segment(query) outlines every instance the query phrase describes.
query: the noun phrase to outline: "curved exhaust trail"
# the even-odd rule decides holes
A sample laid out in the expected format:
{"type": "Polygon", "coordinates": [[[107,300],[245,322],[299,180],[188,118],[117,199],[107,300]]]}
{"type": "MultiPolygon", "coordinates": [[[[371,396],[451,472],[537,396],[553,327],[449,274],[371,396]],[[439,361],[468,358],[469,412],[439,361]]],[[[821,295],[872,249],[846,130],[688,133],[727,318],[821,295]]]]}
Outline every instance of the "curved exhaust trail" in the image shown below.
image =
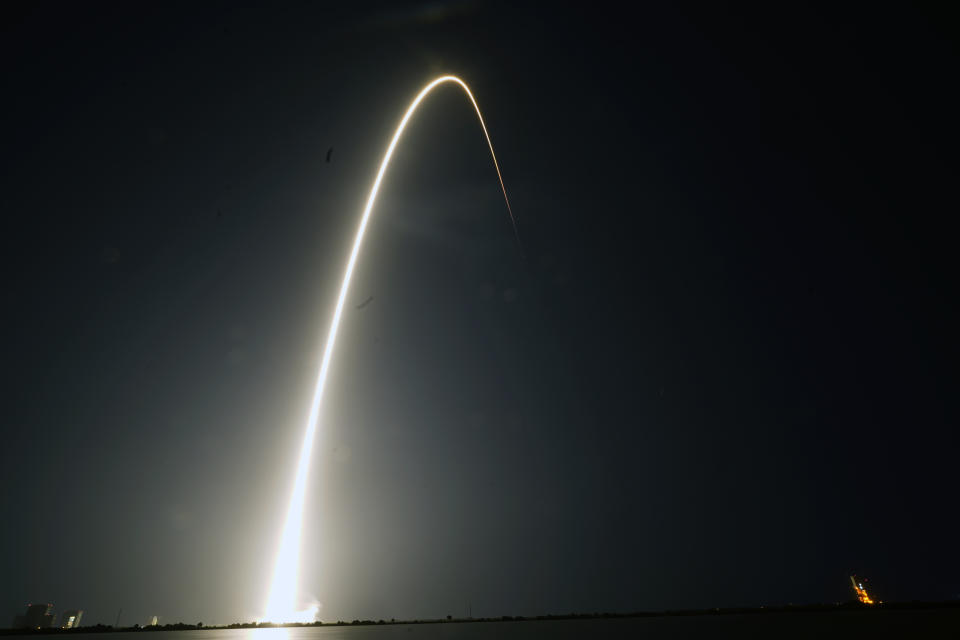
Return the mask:
{"type": "Polygon", "coordinates": [[[316,607],[300,611],[296,609],[300,540],[306,485],[311,455],[316,433],[320,407],[334,347],[351,279],[363,239],[380,186],[398,142],[409,121],[424,98],[437,86],[451,81],[461,87],[474,107],[488,144],[518,245],[522,254],[522,246],[492,143],[478,105],[466,83],[456,76],[446,75],[435,79],[425,86],[411,103],[396,130],[382,160],[364,209],[344,275],[323,354],[321,365],[308,419],[307,426],[298,462],[294,485],[277,556],[270,593],[264,620],[275,622],[313,622],[316,607]]]}

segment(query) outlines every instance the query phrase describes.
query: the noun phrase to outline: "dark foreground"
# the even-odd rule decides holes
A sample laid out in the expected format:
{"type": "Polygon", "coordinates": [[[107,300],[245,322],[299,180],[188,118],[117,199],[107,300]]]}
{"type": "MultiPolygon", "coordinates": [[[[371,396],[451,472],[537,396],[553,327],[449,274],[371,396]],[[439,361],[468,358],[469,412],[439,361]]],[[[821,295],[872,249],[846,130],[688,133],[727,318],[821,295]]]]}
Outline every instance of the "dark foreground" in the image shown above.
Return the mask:
{"type": "MultiPolygon", "coordinates": [[[[524,640],[536,638],[574,639],[601,638],[754,638],[960,638],[960,603],[891,605],[867,609],[856,607],[795,607],[780,609],[669,612],[625,616],[608,614],[534,618],[488,619],[481,621],[414,621],[387,623],[366,622],[275,627],[263,625],[231,625],[227,627],[196,628],[192,625],[169,625],[155,629],[165,631],[164,640],[376,640],[393,638],[439,640],[502,638],[509,640],[524,640]]],[[[119,629],[87,627],[69,631],[0,631],[4,635],[35,635],[83,633],[90,640],[110,633],[110,640],[132,640],[130,636],[153,632],[142,629],[119,629]]]]}

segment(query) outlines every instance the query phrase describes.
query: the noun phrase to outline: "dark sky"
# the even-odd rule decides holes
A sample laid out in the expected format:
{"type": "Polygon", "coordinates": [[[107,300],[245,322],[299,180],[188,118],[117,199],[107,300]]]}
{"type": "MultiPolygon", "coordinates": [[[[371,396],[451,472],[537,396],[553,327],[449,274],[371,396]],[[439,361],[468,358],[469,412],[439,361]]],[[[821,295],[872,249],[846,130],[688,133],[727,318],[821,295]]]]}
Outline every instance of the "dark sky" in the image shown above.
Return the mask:
{"type": "Polygon", "coordinates": [[[250,620],[261,614],[321,349],[352,235],[384,147],[411,97],[435,75],[452,71],[470,83],[485,114],[519,224],[525,258],[516,245],[485,144],[469,104],[453,86],[439,90],[422,107],[397,152],[363,249],[333,364],[309,488],[301,589],[322,603],[321,619],[505,615],[838,601],[850,599],[849,572],[867,575],[882,600],[960,599],[957,511],[957,257],[957,54],[951,16],[917,8],[843,13],[797,5],[767,13],[715,8],[646,9],[631,15],[586,2],[574,10],[473,3],[325,8],[315,5],[25,3],[2,20],[2,203],[5,250],[0,626],[33,600],[86,609],[84,623],[123,623],[250,620]]]}

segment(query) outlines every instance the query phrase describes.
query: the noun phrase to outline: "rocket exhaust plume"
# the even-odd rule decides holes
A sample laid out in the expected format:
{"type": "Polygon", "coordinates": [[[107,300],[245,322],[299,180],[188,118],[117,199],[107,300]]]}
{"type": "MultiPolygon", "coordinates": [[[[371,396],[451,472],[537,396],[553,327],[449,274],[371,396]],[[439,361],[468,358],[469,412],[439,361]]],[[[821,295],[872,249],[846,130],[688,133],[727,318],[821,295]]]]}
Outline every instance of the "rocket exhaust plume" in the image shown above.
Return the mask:
{"type": "Polygon", "coordinates": [[[343,309],[362,242],[381,183],[397,144],[407,124],[424,98],[437,86],[451,82],[460,86],[473,105],[488,145],[517,241],[522,253],[519,236],[491,140],[475,98],[466,84],[459,77],[447,75],[435,79],[425,86],[413,100],[396,129],[382,160],[367,200],[348,260],[324,350],[299,459],[293,488],[280,541],[264,620],[275,622],[313,622],[317,611],[317,606],[298,611],[296,602],[300,543],[306,486],[312,450],[315,438],[321,402],[343,309]]]}

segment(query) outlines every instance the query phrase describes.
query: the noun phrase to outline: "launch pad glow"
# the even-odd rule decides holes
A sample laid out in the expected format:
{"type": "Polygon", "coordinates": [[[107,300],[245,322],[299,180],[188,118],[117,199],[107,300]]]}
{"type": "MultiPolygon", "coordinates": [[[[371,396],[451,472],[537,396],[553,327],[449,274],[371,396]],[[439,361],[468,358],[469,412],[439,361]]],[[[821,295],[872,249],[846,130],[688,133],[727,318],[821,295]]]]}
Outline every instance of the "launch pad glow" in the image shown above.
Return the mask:
{"type": "Polygon", "coordinates": [[[395,132],[385,153],[367,200],[346,267],[324,350],[298,463],[292,492],[279,545],[264,621],[278,622],[313,622],[318,611],[315,605],[304,610],[297,610],[297,592],[300,543],[306,487],[312,450],[316,433],[323,393],[339,326],[351,280],[362,242],[381,183],[397,144],[406,126],[423,99],[438,85],[451,82],[461,87],[474,107],[489,148],[518,244],[519,236],[491,140],[476,100],[466,84],[458,77],[447,75],[435,79],[425,86],[410,104],[395,132]]]}

